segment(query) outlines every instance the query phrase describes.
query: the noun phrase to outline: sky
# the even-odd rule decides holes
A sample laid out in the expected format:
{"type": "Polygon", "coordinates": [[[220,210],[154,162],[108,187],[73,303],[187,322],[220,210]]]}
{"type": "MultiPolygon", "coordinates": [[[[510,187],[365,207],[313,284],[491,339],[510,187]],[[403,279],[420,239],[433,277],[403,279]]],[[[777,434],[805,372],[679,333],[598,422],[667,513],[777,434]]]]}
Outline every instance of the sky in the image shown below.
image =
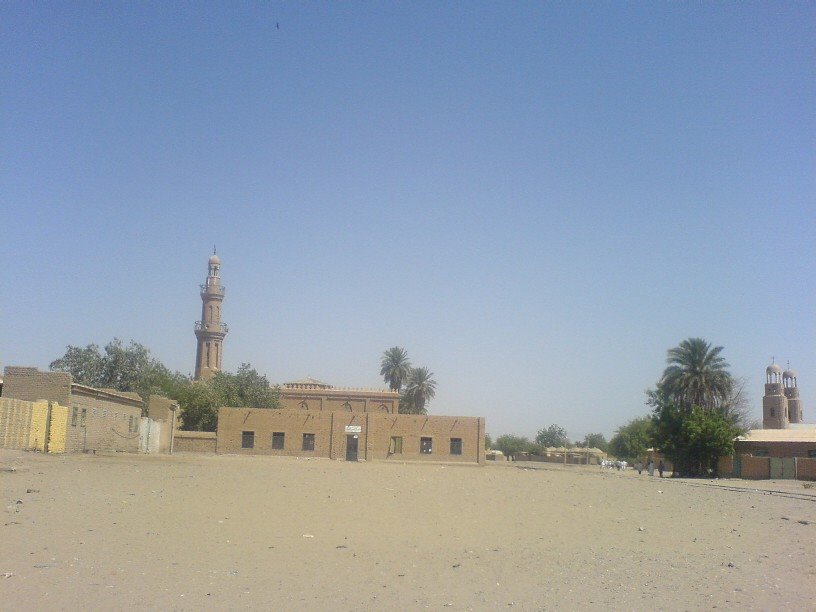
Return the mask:
{"type": "Polygon", "coordinates": [[[660,379],[668,349],[693,336],[722,347],[733,375],[745,378],[755,415],[760,416],[765,369],[772,359],[797,370],[806,421],[816,422],[816,290],[816,3],[487,2],[335,3],[268,2],[126,3],[12,1],[0,4],[0,256],[4,265],[0,321],[0,365],[47,366],[70,346],[136,340],[174,371],[193,372],[199,291],[214,244],[222,261],[223,319],[229,326],[222,365],[231,372],[247,361],[276,384],[311,376],[338,386],[383,388],[379,357],[392,345],[406,348],[414,365],[430,367],[438,384],[430,414],[485,416],[488,434],[531,435],[555,422],[573,439],[614,429],[647,412],[644,392],[660,379]]]}

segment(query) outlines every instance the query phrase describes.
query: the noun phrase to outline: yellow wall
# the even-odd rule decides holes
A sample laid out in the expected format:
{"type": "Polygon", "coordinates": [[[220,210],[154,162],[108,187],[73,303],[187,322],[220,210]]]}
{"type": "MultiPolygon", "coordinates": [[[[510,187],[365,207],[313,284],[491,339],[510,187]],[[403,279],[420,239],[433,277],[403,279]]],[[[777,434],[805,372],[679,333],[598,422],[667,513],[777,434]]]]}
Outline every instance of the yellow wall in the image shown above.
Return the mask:
{"type": "Polygon", "coordinates": [[[48,401],[44,400],[33,402],[32,416],[29,437],[29,449],[44,452],[45,448],[48,411],[48,401]]]}
{"type": "Polygon", "coordinates": [[[22,400],[0,397],[0,447],[10,449],[27,449],[29,445],[29,437],[31,422],[32,403],[22,400]]]}
{"type": "Polygon", "coordinates": [[[64,453],[66,448],[67,431],[68,417],[69,411],[67,407],[63,407],[55,402],[51,404],[51,419],[49,435],[48,453],[64,453]]]}

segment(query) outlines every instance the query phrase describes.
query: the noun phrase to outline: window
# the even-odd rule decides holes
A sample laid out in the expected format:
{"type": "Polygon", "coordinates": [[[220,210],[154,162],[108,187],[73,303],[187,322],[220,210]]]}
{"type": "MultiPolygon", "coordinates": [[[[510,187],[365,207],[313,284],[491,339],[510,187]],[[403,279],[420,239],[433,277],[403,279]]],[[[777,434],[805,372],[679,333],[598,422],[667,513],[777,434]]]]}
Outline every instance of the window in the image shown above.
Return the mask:
{"type": "Polygon", "coordinates": [[[128,430],[129,432],[133,432],[134,431],[133,426],[133,416],[130,416],[129,419],[129,423],[128,430]]]}
{"type": "Polygon", "coordinates": [[[776,411],[775,413],[775,408],[771,407],[770,410],[770,415],[771,417],[775,417],[776,411]]]}
{"type": "Polygon", "coordinates": [[[311,433],[304,433],[303,436],[302,451],[314,451],[315,445],[315,434],[311,433]]]}
{"type": "Polygon", "coordinates": [[[807,454],[808,457],[811,458],[816,458],[816,449],[808,449],[807,454]]]}
{"type": "Polygon", "coordinates": [[[77,427],[79,409],[75,406],[72,410],[71,425],[75,427],[76,425],[77,427]]]}
{"type": "Polygon", "coordinates": [[[283,450],[284,448],[285,436],[284,432],[272,432],[272,449],[283,450]]]}
{"type": "Polygon", "coordinates": [[[769,455],[769,449],[765,448],[761,448],[754,451],[753,456],[758,457],[768,457],[769,455]]]}
{"type": "Polygon", "coordinates": [[[428,437],[420,437],[420,452],[424,454],[432,454],[432,438],[428,437]]]}
{"type": "Polygon", "coordinates": [[[242,448],[254,448],[254,431],[242,431],[242,448]]]}
{"type": "Polygon", "coordinates": [[[86,424],[87,409],[82,407],[81,411],[80,422],[80,426],[85,428],[86,424]]]}
{"type": "Polygon", "coordinates": [[[389,454],[400,454],[404,451],[402,451],[403,438],[400,436],[392,436],[390,439],[389,454]]]}
{"type": "Polygon", "coordinates": [[[462,455],[462,438],[450,438],[450,455],[462,455]]]}

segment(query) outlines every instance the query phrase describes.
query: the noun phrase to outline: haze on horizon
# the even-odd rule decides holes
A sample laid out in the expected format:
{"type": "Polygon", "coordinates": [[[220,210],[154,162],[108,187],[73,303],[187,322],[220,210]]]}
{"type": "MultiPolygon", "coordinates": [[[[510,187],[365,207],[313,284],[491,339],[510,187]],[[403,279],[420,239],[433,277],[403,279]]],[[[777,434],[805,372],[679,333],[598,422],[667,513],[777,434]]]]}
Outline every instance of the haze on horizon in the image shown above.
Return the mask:
{"type": "Polygon", "coordinates": [[[240,5],[142,3],[116,6],[82,2],[64,4],[5,3],[0,8],[3,95],[0,104],[3,299],[0,305],[0,365],[48,366],[68,346],[134,339],[173,370],[193,371],[195,354],[194,321],[201,317],[198,291],[213,244],[217,244],[226,292],[224,368],[231,371],[248,361],[275,383],[310,375],[336,385],[381,387],[379,355],[396,344],[434,372],[439,388],[430,413],[486,416],[488,433],[529,435],[556,422],[575,440],[596,431],[606,434],[645,411],[643,392],[661,376],[667,349],[694,335],[723,346],[734,376],[746,378],[757,416],[769,358],[798,370],[806,422],[816,422],[816,343],[813,263],[816,258],[816,4],[442,4],[423,2],[395,5],[269,3],[240,5]]]}

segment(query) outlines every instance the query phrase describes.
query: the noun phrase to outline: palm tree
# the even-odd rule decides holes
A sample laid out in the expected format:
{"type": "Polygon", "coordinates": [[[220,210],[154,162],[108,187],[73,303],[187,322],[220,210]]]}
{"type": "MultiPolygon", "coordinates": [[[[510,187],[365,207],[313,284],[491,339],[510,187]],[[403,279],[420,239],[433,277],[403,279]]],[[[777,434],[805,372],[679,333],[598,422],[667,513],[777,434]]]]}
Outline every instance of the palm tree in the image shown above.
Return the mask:
{"type": "Polygon", "coordinates": [[[410,399],[413,406],[413,412],[417,414],[426,414],[425,404],[434,398],[437,382],[432,378],[434,374],[425,367],[412,368],[408,377],[405,396],[410,399]]]}
{"type": "Polygon", "coordinates": [[[381,369],[380,373],[389,385],[392,391],[399,391],[408,378],[411,370],[410,360],[405,349],[400,347],[395,346],[385,351],[381,359],[381,369]]]}
{"type": "Polygon", "coordinates": [[[727,402],[731,394],[733,383],[731,375],[727,369],[729,365],[720,354],[724,347],[713,347],[702,338],[690,338],[681,342],[679,346],[669,350],[667,360],[668,366],[664,371],[659,386],[667,398],[675,402],[678,407],[688,411],[695,405],[707,410],[720,408],[727,402]]]}

